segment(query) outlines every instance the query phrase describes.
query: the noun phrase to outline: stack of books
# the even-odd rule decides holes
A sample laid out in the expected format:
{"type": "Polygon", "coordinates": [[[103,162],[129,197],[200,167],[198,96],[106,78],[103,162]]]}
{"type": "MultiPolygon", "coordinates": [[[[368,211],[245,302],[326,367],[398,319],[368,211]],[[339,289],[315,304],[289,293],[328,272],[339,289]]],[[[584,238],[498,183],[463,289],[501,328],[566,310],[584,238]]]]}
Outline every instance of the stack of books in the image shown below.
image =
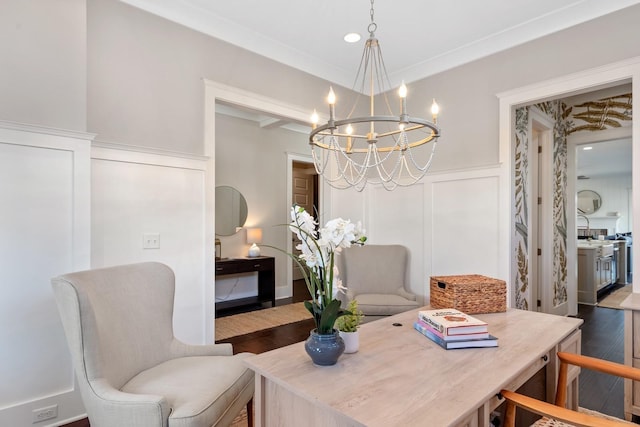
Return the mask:
{"type": "Polygon", "coordinates": [[[438,309],[436,310],[427,310],[419,311],[418,315],[418,319],[414,324],[414,328],[425,336],[445,349],[473,348],[482,347],[498,347],[498,341],[496,337],[489,334],[487,323],[455,309],[438,309]]]}

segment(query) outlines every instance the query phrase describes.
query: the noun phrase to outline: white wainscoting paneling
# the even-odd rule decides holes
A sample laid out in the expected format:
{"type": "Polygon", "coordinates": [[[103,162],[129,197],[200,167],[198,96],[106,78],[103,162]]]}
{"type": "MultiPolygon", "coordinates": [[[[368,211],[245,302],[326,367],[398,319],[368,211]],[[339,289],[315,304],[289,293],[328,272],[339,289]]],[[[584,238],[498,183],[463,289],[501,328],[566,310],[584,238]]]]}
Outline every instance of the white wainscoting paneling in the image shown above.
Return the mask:
{"type": "Polygon", "coordinates": [[[189,158],[95,147],[92,152],[92,240],[91,251],[92,267],[98,267],[147,261],[156,261],[170,265],[176,276],[176,293],[174,315],[174,332],[179,339],[189,343],[200,344],[213,343],[214,302],[206,297],[209,293],[206,287],[213,287],[213,282],[205,281],[206,255],[206,221],[213,221],[213,214],[207,211],[205,196],[207,158],[189,158]],[[143,237],[144,233],[160,233],[160,249],[143,249],[143,237]]]}
{"type": "Polygon", "coordinates": [[[421,297],[425,296],[425,287],[429,282],[425,281],[424,268],[424,230],[424,209],[425,185],[422,181],[410,187],[399,187],[392,191],[387,191],[381,186],[372,186],[369,192],[370,196],[367,210],[370,223],[368,234],[371,243],[380,244],[399,244],[405,246],[409,252],[408,290],[421,297]]]}
{"type": "Polygon", "coordinates": [[[504,247],[508,242],[503,237],[508,234],[507,224],[508,209],[500,209],[500,191],[510,191],[500,187],[503,170],[500,165],[484,168],[429,174],[420,182],[412,186],[388,191],[379,186],[370,185],[361,193],[351,190],[330,190],[331,217],[340,216],[354,220],[362,219],[367,232],[368,244],[402,244],[410,250],[409,288],[422,298],[424,303],[429,302],[429,280],[432,275],[481,274],[502,279],[508,282],[509,265],[508,252],[504,247]]]}
{"type": "Polygon", "coordinates": [[[32,424],[34,409],[58,403],[58,417],[52,421],[70,419],[84,412],[79,394],[74,388],[71,360],[50,282],[51,278],[67,272],[89,268],[89,164],[90,141],[93,135],[4,122],[0,122],[0,250],[0,270],[2,274],[2,297],[0,301],[0,376],[0,426],[23,426],[32,424]]]}
{"type": "Polygon", "coordinates": [[[502,243],[500,237],[505,232],[499,228],[505,226],[504,217],[510,213],[500,211],[500,167],[487,168],[433,175],[426,178],[428,187],[426,228],[425,235],[426,244],[425,257],[427,276],[440,275],[480,274],[508,281],[504,274],[508,269],[509,259],[501,259],[501,254],[506,252],[499,247],[502,243]]]}
{"type": "Polygon", "coordinates": [[[339,217],[350,220],[354,222],[361,221],[369,236],[369,219],[367,215],[366,200],[367,192],[358,192],[353,189],[334,189],[327,185],[321,175],[319,178],[326,194],[330,195],[324,199],[325,203],[320,207],[321,211],[320,219],[324,225],[328,220],[339,217]]]}

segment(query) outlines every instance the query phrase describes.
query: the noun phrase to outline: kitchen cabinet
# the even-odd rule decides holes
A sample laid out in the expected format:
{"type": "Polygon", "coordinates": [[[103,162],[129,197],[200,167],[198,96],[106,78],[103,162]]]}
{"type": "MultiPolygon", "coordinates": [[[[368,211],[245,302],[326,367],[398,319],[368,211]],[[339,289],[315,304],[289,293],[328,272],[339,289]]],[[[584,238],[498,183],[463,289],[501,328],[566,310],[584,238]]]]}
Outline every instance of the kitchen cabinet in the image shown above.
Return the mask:
{"type": "Polygon", "coordinates": [[[597,304],[598,291],[615,282],[614,271],[615,269],[613,257],[613,244],[609,243],[605,243],[593,242],[594,243],[579,244],[578,249],[578,303],[594,305],[597,304]]]}
{"type": "Polygon", "coordinates": [[[627,284],[628,259],[627,246],[627,240],[617,240],[612,242],[614,245],[614,256],[616,267],[616,275],[614,275],[615,283],[625,285],[627,284]]]}

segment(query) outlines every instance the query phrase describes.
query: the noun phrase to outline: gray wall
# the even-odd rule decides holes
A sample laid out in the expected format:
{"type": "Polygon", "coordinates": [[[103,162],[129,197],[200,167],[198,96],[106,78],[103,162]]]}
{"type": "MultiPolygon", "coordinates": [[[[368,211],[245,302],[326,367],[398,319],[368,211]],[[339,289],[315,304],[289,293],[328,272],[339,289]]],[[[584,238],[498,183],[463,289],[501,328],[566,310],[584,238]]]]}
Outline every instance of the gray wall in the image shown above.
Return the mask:
{"type": "Polygon", "coordinates": [[[79,131],[86,130],[86,8],[84,0],[2,0],[0,7],[0,120],[4,120],[79,131]]]}
{"type": "Polygon", "coordinates": [[[89,0],[88,5],[88,128],[103,140],[197,154],[203,154],[203,108],[204,78],[308,107],[310,115],[315,105],[321,103],[328,89],[329,83],[262,57],[113,0],[89,0]]]}
{"type": "Polygon", "coordinates": [[[432,170],[454,169],[495,164],[498,160],[498,93],[575,72],[596,67],[640,55],[640,46],[636,41],[638,36],[637,25],[640,20],[640,5],[638,5],[508,50],[439,74],[410,85],[410,93],[426,94],[424,100],[412,99],[408,100],[410,109],[417,109],[420,103],[427,105],[430,98],[436,97],[441,107],[439,122],[442,128],[442,135],[432,170]]]}

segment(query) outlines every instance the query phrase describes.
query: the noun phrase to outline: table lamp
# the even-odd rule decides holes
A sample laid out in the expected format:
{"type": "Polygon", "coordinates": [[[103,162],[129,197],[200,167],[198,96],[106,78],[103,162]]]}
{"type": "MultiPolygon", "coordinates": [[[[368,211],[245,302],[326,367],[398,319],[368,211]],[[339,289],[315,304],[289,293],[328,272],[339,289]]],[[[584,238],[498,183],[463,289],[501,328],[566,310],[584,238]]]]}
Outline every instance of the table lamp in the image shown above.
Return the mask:
{"type": "Polygon", "coordinates": [[[246,235],[247,243],[251,245],[248,252],[248,257],[255,257],[260,256],[260,249],[257,245],[258,243],[262,243],[262,228],[247,228],[246,235]]]}
{"type": "Polygon", "coordinates": [[[216,260],[221,259],[221,242],[219,238],[215,238],[215,258],[216,260]]]}

